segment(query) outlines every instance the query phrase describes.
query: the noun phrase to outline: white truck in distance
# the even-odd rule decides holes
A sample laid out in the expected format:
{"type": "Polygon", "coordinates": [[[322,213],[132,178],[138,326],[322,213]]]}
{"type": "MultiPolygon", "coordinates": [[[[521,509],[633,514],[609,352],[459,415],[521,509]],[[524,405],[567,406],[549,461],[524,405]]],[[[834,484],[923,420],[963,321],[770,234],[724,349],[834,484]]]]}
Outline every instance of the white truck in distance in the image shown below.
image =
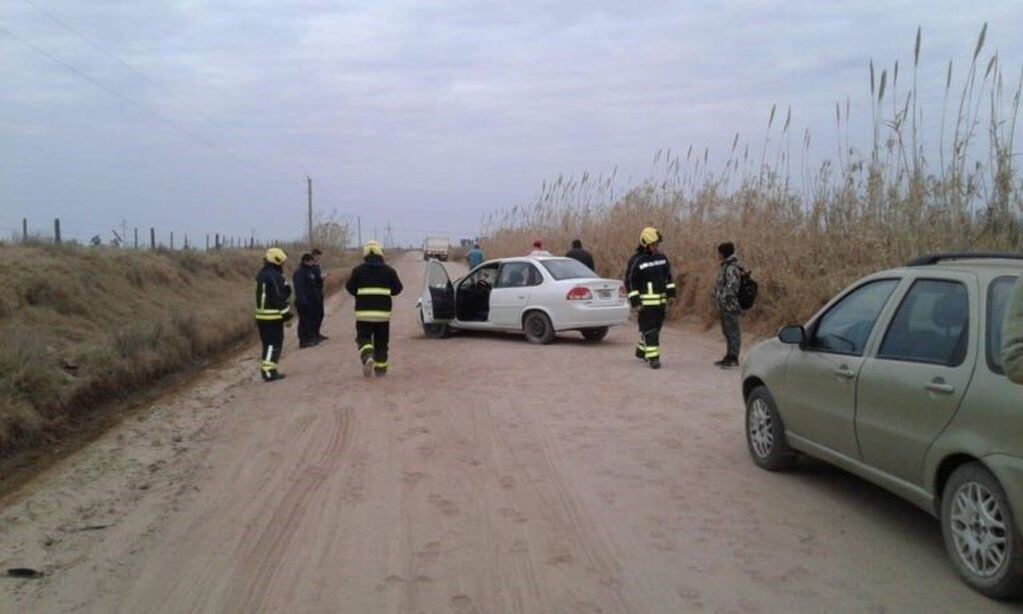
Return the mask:
{"type": "Polygon", "coordinates": [[[442,261],[448,261],[450,245],[450,239],[443,237],[427,237],[424,242],[423,253],[424,261],[433,258],[442,261]]]}

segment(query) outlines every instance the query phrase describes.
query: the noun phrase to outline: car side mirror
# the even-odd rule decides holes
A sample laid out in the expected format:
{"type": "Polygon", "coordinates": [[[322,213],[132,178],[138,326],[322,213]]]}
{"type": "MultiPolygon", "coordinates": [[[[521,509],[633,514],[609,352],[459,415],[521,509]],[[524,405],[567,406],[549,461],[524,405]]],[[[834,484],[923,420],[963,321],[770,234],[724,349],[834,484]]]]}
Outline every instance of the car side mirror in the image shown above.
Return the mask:
{"type": "Polygon", "coordinates": [[[777,336],[782,343],[788,344],[801,345],[806,342],[806,332],[804,327],[800,325],[790,325],[782,328],[777,336]]]}

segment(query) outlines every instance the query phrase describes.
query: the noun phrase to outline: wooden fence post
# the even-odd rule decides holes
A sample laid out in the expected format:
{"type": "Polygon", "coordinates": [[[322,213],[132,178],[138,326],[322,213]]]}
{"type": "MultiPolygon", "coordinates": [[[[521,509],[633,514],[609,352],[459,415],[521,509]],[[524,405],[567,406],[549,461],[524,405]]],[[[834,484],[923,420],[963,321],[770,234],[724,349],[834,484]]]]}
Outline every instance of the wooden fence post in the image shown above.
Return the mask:
{"type": "Polygon", "coordinates": [[[138,249],[139,247],[138,234],[138,228],[134,226],[134,249],[138,249]]]}
{"type": "Polygon", "coordinates": [[[54,223],[54,239],[56,244],[61,244],[61,231],[60,222],[59,218],[55,218],[54,223]]]}
{"type": "Polygon", "coordinates": [[[170,233],[170,250],[173,251],[174,249],[174,233],[172,230],[170,233]]]}
{"type": "Polygon", "coordinates": [[[27,218],[23,218],[22,229],[22,233],[23,243],[27,243],[28,239],[28,223],[27,218]]]}
{"type": "Polygon", "coordinates": [[[221,246],[220,243],[220,235],[219,233],[215,233],[215,251],[219,251],[221,246]]]}
{"type": "Polygon", "coordinates": [[[150,230],[150,236],[151,250],[156,250],[155,228],[151,227],[150,230]]]}

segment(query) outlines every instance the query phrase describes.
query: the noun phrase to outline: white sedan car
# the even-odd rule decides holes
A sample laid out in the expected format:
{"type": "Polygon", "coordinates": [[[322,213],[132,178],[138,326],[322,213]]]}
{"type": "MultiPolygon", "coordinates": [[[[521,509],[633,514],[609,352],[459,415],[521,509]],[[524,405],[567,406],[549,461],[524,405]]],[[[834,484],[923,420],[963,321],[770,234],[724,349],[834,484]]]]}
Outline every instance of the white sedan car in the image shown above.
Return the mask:
{"type": "Polygon", "coordinates": [[[436,338],[444,337],[453,329],[523,332],[530,342],[549,344],[558,332],[579,330],[585,339],[598,342],[608,334],[609,327],[624,324],[630,313],[622,281],[602,278],[577,260],[562,257],[530,256],[500,259],[483,263],[452,283],[444,266],[434,259],[427,262],[423,291],[419,303],[419,316],[426,336],[436,338]]]}

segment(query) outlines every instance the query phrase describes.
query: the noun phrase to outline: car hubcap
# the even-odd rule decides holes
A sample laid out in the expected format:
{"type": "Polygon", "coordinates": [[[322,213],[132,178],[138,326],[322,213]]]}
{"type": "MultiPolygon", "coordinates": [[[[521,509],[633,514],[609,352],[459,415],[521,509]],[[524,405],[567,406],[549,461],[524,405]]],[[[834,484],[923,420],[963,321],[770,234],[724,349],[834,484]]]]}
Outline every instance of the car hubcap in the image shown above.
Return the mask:
{"type": "Polygon", "coordinates": [[[758,398],[753,401],[749,414],[749,438],[755,453],[761,458],[768,456],[772,449],[774,436],[773,431],[773,421],[770,410],[765,400],[758,398]]]}
{"type": "Polygon", "coordinates": [[[960,487],[954,495],[951,513],[951,531],[955,547],[961,559],[971,573],[986,578],[993,576],[1001,569],[1006,560],[1008,544],[1008,534],[1003,512],[996,498],[985,486],[976,482],[968,482],[960,487]]]}

